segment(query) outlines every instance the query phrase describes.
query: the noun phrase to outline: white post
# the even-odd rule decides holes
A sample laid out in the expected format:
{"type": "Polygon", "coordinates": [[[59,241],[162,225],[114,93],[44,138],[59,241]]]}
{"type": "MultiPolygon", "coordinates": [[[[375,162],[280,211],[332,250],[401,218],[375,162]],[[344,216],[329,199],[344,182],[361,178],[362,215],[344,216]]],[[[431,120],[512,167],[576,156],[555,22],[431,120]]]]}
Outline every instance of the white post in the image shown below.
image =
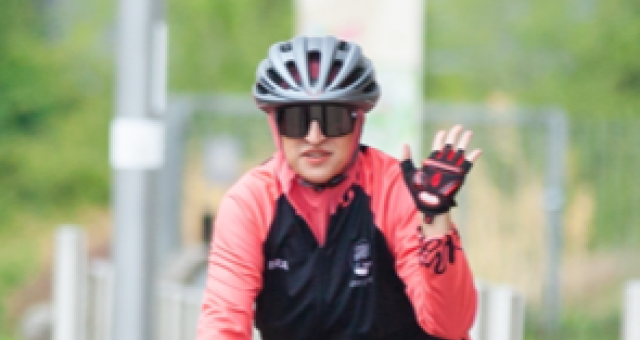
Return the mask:
{"type": "Polygon", "coordinates": [[[478,298],[477,309],[476,315],[474,323],[470,332],[471,339],[476,340],[489,340],[486,335],[487,329],[488,307],[489,289],[490,289],[489,285],[484,282],[480,280],[476,280],[475,283],[478,298]]]}
{"type": "Polygon", "coordinates": [[[623,335],[622,340],[640,340],[640,280],[634,280],[627,282],[625,291],[623,304],[624,308],[622,331],[623,335]]]}
{"type": "Polygon", "coordinates": [[[296,19],[297,33],[316,36],[330,34],[342,39],[358,43],[363,49],[365,56],[373,61],[382,95],[374,113],[367,116],[366,128],[363,132],[363,142],[380,149],[392,155],[397,156],[402,143],[408,143],[416,160],[421,158],[421,120],[423,97],[422,75],[423,71],[424,25],[425,0],[352,0],[348,1],[336,0],[295,0],[294,7],[296,19]]]}
{"type": "Polygon", "coordinates": [[[111,336],[113,309],[113,267],[111,263],[105,260],[96,260],[92,261],[89,269],[90,291],[89,301],[91,321],[88,324],[90,328],[88,340],[110,340],[111,336]]]}
{"type": "Polygon", "coordinates": [[[158,305],[159,311],[157,315],[158,319],[158,340],[165,340],[182,339],[181,332],[182,320],[184,320],[182,306],[182,291],[180,285],[164,281],[158,285],[158,305]]]}
{"type": "Polygon", "coordinates": [[[71,226],[61,226],[57,232],[55,242],[55,252],[53,282],[53,301],[54,307],[53,340],[85,340],[86,308],[86,250],[84,234],[78,228],[71,226]]]}
{"type": "Polygon", "coordinates": [[[183,326],[182,334],[184,339],[196,339],[196,328],[201,308],[203,296],[203,292],[200,288],[196,288],[188,286],[183,287],[182,295],[183,321],[182,328],[183,326]]]}
{"type": "Polygon", "coordinates": [[[497,340],[522,340],[524,328],[524,300],[521,294],[518,293],[508,286],[496,286],[489,289],[488,307],[487,330],[486,339],[497,340]]]}

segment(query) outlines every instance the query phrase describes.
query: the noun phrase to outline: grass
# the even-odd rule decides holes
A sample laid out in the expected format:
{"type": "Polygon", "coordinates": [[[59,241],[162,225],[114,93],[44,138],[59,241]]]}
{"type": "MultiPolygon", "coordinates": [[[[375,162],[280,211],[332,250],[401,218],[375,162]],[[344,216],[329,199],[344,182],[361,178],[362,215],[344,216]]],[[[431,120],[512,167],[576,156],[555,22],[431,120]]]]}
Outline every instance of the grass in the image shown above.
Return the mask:
{"type": "Polygon", "coordinates": [[[538,314],[527,317],[525,328],[525,340],[617,340],[621,339],[620,335],[621,321],[621,316],[618,310],[601,311],[596,315],[587,312],[576,308],[563,314],[559,324],[559,328],[554,332],[547,332],[542,325],[541,319],[544,315],[538,314]]]}
{"type": "Polygon", "coordinates": [[[0,297],[2,297],[2,302],[0,305],[0,339],[7,340],[17,340],[14,336],[15,326],[19,320],[16,314],[15,298],[18,291],[28,285],[30,280],[37,275],[44,261],[45,256],[42,245],[46,241],[51,239],[51,231],[43,228],[35,228],[26,226],[22,229],[13,231],[10,233],[4,232],[0,233],[0,239],[3,239],[3,244],[0,248],[0,297]]]}

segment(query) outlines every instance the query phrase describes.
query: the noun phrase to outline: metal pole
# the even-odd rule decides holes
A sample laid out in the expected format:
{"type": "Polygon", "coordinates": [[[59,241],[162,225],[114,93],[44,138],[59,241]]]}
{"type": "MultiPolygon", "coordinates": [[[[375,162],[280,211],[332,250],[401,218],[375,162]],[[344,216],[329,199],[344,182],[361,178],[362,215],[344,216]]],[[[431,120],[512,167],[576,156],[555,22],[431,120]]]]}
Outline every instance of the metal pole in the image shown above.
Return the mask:
{"type": "Polygon", "coordinates": [[[114,239],[112,252],[115,266],[112,335],[113,340],[144,340],[153,339],[153,305],[155,293],[154,279],[154,245],[152,229],[154,225],[153,210],[155,206],[153,187],[156,174],[163,161],[163,127],[159,121],[153,120],[152,95],[152,37],[154,18],[157,11],[152,0],[120,0],[118,14],[119,23],[117,41],[116,113],[111,127],[110,156],[113,169],[113,187],[112,206],[114,218],[114,239]]]}
{"type": "MultiPolygon", "coordinates": [[[[150,67],[150,105],[151,113],[162,120],[164,136],[166,136],[167,124],[166,114],[167,106],[168,30],[165,18],[165,5],[164,0],[151,0],[150,47],[151,54],[148,58],[150,67]]],[[[149,254],[152,258],[151,263],[152,268],[149,272],[152,284],[149,288],[151,295],[152,306],[146,316],[150,325],[148,339],[158,339],[159,328],[158,293],[157,283],[159,274],[168,254],[158,253],[163,249],[159,239],[168,232],[177,231],[168,235],[170,236],[179,235],[179,224],[169,225],[169,230],[163,228],[161,212],[166,208],[161,205],[164,184],[163,171],[169,162],[163,162],[158,171],[154,171],[151,179],[153,183],[150,197],[154,198],[152,205],[153,209],[150,213],[152,230],[147,236],[153,244],[149,254]]],[[[162,139],[159,153],[166,157],[167,138],[162,139]]],[[[174,245],[179,246],[179,238],[175,238],[174,245]]],[[[174,210],[177,206],[168,210],[174,210]]]]}
{"type": "Polygon", "coordinates": [[[544,300],[545,309],[544,313],[546,317],[545,326],[547,333],[552,333],[557,330],[561,311],[560,276],[560,269],[562,261],[562,219],[564,200],[564,183],[565,163],[568,128],[566,116],[561,112],[551,112],[548,116],[546,123],[547,127],[547,163],[545,205],[547,217],[547,226],[546,233],[548,246],[544,300]]]}
{"type": "Polygon", "coordinates": [[[83,233],[75,227],[69,226],[62,226],[57,232],[56,236],[53,291],[54,309],[53,340],[82,340],[86,338],[85,326],[87,321],[86,316],[86,247],[83,233]]]}
{"type": "Polygon", "coordinates": [[[186,131],[190,116],[189,104],[182,100],[172,100],[164,117],[166,129],[165,156],[166,161],[160,172],[158,184],[159,188],[158,203],[158,229],[155,236],[157,244],[157,262],[159,266],[165,264],[170,254],[175,254],[180,249],[182,237],[180,233],[181,217],[182,188],[186,142],[186,131]]]}

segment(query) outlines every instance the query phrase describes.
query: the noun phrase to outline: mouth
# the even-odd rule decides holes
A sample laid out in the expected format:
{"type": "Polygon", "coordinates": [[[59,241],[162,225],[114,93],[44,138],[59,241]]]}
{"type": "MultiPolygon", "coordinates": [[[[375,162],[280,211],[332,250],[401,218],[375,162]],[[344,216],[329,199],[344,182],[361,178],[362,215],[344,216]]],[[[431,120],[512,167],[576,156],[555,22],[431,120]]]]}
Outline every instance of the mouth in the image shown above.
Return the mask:
{"type": "Polygon", "coordinates": [[[318,164],[322,163],[328,159],[332,154],[331,152],[323,150],[310,150],[302,153],[302,157],[312,164],[318,164]]]}
{"type": "Polygon", "coordinates": [[[314,150],[310,150],[302,153],[303,158],[304,157],[317,158],[329,156],[331,155],[331,152],[323,150],[315,149],[314,150]]]}

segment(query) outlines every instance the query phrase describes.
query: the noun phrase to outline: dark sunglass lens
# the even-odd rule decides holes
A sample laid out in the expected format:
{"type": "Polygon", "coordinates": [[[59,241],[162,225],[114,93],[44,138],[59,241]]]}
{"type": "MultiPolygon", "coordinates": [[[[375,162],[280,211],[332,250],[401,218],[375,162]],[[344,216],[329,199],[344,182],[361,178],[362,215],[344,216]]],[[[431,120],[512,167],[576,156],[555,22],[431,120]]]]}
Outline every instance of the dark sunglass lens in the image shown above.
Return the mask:
{"type": "Polygon", "coordinates": [[[308,114],[303,106],[290,106],[279,109],[277,113],[277,122],[279,133],[285,136],[293,138],[300,138],[306,136],[309,123],[308,120],[308,114]]]}
{"type": "Polygon", "coordinates": [[[322,113],[323,109],[322,105],[309,105],[308,108],[309,108],[309,112],[310,120],[321,120],[322,118],[322,113]]]}
{"type": "Polygon", "coordinates": [[[343,136],[352,132],[354,127],[354,119],[352,116],[352,110],[347,107],[343,106],[327,105],[325,108],[325,115],[324,130],[326,136],[331,137],[343,136]]]}

